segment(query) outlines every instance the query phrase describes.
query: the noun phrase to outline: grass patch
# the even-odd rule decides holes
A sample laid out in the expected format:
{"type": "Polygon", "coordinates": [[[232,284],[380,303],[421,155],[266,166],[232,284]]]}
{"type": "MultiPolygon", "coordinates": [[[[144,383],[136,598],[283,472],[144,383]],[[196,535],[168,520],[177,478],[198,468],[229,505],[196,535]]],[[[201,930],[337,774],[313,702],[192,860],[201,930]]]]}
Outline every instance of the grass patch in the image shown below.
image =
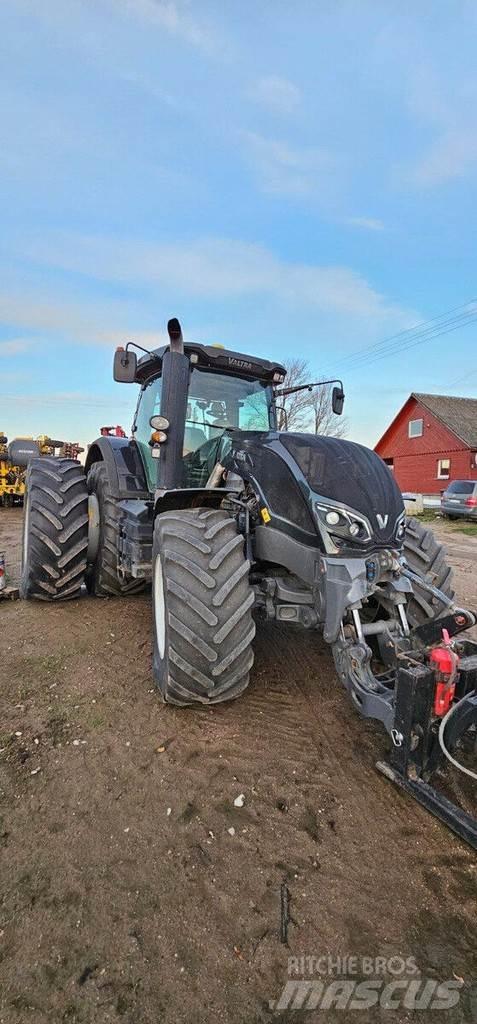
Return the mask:
{"type": "Polygon", "coordinates": [[[425,522],[434,523],[438,518],[442,518],[438,514],[431,511],[426,511],[422,513],[416,513],[408,512],[407,515],[408,518],[413,518],[421,522],[425,522]]]}
{"type": "Polygon", "coordinates": [[[477,537],[477,524],[468,524],[461,526],[454,525],[450,528],[452,532],[458,532],[471,537],[477,537]]]}
{"type": "Polygon", "coordinates": [[[59,743],[63,743],[68,737],[68,728],[69,730],[68,717],[69,717],[65,711],[61,709],[57,709],[47,720],[46,725],[46,733],[51,738],[52,744],[56,747],[59,743]]]}
{"type": "Polygon", "coordinates": [[[105,720],[103,716],[97,713],[90,716],[87,716],[86,720],[89,727],[93,729],[97,729],[102,728],[105,724],[105,720]]]}
{"type": "Polygon", "coordinates": [[[44,655],[27,655],[17,660],[16,664],[18,668],[22,673],[31,675],[35,678],[39,678],[43,679],[60,671],[63,667],[65,658],[64,654],[48,654],[44,655]]]}

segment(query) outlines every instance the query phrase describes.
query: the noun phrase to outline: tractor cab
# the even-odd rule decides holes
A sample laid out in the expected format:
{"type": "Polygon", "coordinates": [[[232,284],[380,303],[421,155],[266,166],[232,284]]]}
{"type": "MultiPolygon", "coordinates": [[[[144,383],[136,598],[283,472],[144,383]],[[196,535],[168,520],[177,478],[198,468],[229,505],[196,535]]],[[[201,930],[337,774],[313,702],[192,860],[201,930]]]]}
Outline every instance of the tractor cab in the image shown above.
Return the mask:
{"type": "Polygon", "coordinates": [[[147,353],[139,360],[129,349],[116,351],[114,374],[116,380],[140,383],[141,389],[132,428],[132,435],[140,451],[149,489],[153,492],[157,489],[201,488],[206,486],[213,468],[229,445],[232,432],[247,431],[269,432],[277,429],[274,388],[284,381],[286,371],[282,365],[217,347],[183,342],[181,336],[176,350],[173,345],[147,353]]]}
{"type": "MultiPolygon", "coordinates": [[[[181,461],[178,477],[182,488],[205,486],[209,475],[207,468],[212,462],[220,461],[220,454],[230,431],[267,431],[276,429],[276,417],[272,384],[268,380],[252,379],[209,369],[204,366],[191,364],[187,393],[181,461]]],[[[161,448],[163,432],[153,429],[152,421],[161,416],[163,383],[162,374],[146,381],[141,390],[132,429],[133,436],[140,449],[150,489],[154,492],[157,476],[157,461],[165,450],[161,448]]],[[[164,443],[168,441],[169,428],[165,430],[164,443]]]]}

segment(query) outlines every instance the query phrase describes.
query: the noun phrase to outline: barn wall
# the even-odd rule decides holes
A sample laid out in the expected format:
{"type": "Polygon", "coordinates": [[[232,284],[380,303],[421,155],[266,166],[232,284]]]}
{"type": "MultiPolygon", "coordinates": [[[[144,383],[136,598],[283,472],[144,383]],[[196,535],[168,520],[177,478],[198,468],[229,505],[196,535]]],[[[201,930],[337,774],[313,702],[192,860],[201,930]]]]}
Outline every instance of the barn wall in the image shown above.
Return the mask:
{"type": "Polygon", "coordinates": [[[475,461],[475,454],[458,438],[415,399],[410,398],[388,430],[378,443],[375,450],[383,459],[392,460],[396,480],[402,490],[428,494],[436,494],[445,489],[448,481],[437,478],[437,463],[440,458],[447,458],[451,459],[450,480],[462,478],[477,479],[477,468],[472,468],[475,461]],[[408,438],[408,421],[423,418],[423,436],[408,438]]]}
{"type": "Polygon", "coordinates": [[[467,449],[459,451],[451,450],[444,450],[436,454],[397,456],[394,460],[394,474],[400,490],[426,494],[437,494],[444,490],[451,479],[472,479],[477,480],[477,470],[471,468],[471,452],[467,449]],[[438,458],[449,458],[451,462],[449,481],[437,479],[437,462],[438,458]]]}

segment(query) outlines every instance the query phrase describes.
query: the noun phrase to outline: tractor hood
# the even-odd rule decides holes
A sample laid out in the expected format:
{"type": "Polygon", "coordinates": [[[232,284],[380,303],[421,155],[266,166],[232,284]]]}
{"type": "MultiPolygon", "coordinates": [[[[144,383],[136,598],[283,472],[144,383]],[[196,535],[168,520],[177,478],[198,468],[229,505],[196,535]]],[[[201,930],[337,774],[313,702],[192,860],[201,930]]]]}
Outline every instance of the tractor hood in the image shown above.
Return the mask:
{"type": "Polygon", "coordinates": [[[377,540],[381,543],[392,542],[397,521],[404,511],[402,495],[390,470],[376,453],[357,443],[335,438],[297,433],[280,433],[279,438],[281,443],[297,464],[311,490],[321,498],[343,505],[360,513],[367,518],[377,540]]]}
{"type": "Polygon", "coordinates": [[[371,548],[401,547],[402,542],[404,509],[402,496],[389,469],[374,452],[356,443],[330,437],[296,433],[250,431],[231,433],[229,455],[220,457],[222,464],[250,481],[275,520],[274,525],[306,543],[313,543],[309,537],[321,538],[325,543],[328,532],[326,512],[343,510],[342,519],[348,524],[351,511],[366,521],[361,537],[347,534],[350,545],[363,549],[363,543],[371,548]]]}

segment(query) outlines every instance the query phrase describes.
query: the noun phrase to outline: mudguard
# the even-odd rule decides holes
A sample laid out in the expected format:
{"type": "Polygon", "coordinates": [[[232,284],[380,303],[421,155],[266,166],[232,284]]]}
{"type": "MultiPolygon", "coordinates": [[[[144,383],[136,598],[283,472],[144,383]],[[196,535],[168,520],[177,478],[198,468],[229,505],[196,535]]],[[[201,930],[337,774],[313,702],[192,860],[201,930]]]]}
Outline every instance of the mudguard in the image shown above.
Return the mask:
{"type": "Polygon", "coordinates": [[[86,474],[95,461],[104,461],[107,467],[110,484],[114,497],[119,500],[130,499],[139,499],[146,500],[151,498],[139,449],[134,440],[110,436],[100,436],[89,448],[85,466],[86,474]]]}

